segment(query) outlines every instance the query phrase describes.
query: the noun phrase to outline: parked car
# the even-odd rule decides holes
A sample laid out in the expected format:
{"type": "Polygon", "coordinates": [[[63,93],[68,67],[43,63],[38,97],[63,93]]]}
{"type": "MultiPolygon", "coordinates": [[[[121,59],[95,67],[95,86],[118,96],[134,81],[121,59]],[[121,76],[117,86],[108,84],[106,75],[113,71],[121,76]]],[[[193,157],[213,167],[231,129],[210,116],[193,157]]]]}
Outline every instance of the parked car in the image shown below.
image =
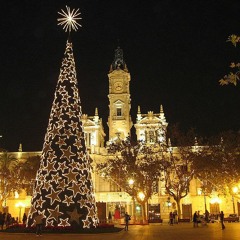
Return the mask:
{"type": "Polygon", "coordinates": [[[239,222],[239,216],[236,214],[229,214],[229,216],[225,218],[224,217],[224,221],[231,222],[239,222]]]}

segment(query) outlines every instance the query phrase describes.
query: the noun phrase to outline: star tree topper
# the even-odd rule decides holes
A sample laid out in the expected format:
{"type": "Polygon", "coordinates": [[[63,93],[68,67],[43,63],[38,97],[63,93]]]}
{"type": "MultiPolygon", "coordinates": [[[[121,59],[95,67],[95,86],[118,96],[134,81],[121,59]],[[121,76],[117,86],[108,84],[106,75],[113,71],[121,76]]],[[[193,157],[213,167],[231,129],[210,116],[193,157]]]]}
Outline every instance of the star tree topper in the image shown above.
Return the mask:
{"type": "Polygon", "coordinates": [[[82,26],[76,21],[82,19],[82,18],[78,16],[82,13],[79,12],[79,9],[73,9],[71,12],[70,7],[66,6],[67,11],[65,11],[62,9],[61,8],[61,12],[57,12],[63,17],[57,19],[58,23],[59,21],[58,25],[61,25],[65,31],[70,33],[72,29],[75,31],[77,31],[79,25],[80,28],[82,26]]]}

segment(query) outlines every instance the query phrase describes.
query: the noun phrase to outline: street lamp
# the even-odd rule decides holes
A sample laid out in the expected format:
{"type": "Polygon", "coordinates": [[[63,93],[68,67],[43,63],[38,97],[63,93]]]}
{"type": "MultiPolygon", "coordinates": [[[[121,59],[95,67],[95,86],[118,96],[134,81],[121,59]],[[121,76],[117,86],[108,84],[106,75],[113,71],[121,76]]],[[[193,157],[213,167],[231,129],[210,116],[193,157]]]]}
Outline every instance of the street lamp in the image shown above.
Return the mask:
{"type": "MultiPolygon", "coordinates": [[[[135,207],[136,209],[135,202],[134,194],[132,191],[132,196],[133,206],[133,210],[132,215],[133,213],[133,218],[132,219],[134,224],[135,224],[136,216],[136,211],[135,207]]],[[[129,179],[128,183],[131,190],[133,191],[133,187],[134,181],[133,179],[129,179]]]]}
{"type": "Polygon", "coordinates": [[[169,210],[169,207],[173,206],[172,205],[171,200],[170,202],[170,197],[168,197],[166,203],[169,210]]]}
{"type": "Polygon", "coordinates": [[[25,206],[25,204],[21,202],[19,202],[15,205],[18,209],[19,207],[19,224],[21,221],[21,212],[22,208],[26,207],[25,206]]]}
{"type": "Polygon", "coordinates": [[[141,201],[144,201],[145,197],[145,195],[142,191],[138,193],[138,196],[141,201]]]}
{"type": "Polygon", "coordinates": [[[142,219],[143,224],[146,220],[145,215],[146,217],[145,212],[145,205],[144,200],[146,196],[145,195],[141,190],[139,193],[138,191],[138,198],[141,200],[142,204],[141,202],[142,215],[143,221],[142,219]]]}
{"type": "Polygon", "coordinates": [[[133,179],[129,179],[129,182],[128,182],[131,189],[133,188],[134,180],[133,179]]]}
{"type": "Polygon", "coordinates": [[[233,208],[233,212],[235,215],[235,207],[234,194],[236,194],[238,191],[238,186],[237,188],[236,186],[232,188],[232,192],[233,192],[232,196],[233,208]]]}

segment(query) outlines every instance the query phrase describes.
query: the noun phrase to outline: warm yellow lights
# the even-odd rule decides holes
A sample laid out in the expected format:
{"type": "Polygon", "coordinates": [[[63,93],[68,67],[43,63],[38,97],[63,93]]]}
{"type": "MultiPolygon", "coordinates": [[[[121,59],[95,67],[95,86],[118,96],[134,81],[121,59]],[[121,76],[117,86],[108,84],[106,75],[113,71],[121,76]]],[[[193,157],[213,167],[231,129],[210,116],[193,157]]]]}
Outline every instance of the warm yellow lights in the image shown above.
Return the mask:
{"type": "Polygon", "coordinates": [[[15,199],[18,199],[19,197],[19,195],[17,191],[15,191],[14,196],[15,199]]]}
{"type": "Polygon", "coordinates": [[[236,186],[232,188],[232,190],[234,194],[238,193],[238,189],[239,191],[238,186],[237,188],[236,186]]]}
{"type": "Polygon", "coordinates": [[[129,182],[130,187],[131,186],[134,184],[134,180],[133,179],[129,179],[128,184],[129,182]]]}
{"type": "Polygon", "coordinates": [[[212,198],[211,198],[210,202],[211,204],[218,203],[219,204],[223,201],[218,197],[217,196],[212,198]]]}
{"type": "Polygon", "coordinates": [[[202,188],[197,188],[197,195],[202,195],[203,191],[202,192],[202,188]]]}
{"type": "Polygon", "coordinates": [[[145,198],[145,194],[143,192],[139,192],[138,195],[139,199],[142,201],[144,201],[145,198]]]}
{"type": "Polygon", "coordinates": [[[23,204],[25,203],[19,202],[14,205],[18,208],[23,208],[27,205],[23,204]]]}

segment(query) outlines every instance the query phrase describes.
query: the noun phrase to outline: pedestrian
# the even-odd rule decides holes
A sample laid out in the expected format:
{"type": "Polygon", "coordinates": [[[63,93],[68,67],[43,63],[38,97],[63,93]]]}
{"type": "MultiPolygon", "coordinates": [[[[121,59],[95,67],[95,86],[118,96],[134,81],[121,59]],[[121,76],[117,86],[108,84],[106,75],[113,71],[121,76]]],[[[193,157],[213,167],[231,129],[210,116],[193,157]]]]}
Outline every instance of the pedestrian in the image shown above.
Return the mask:
{"type": "Polygon", "coordinates": [[[176,224],[178,223],[177,216],[177,211],[176,209],[173,213],[173,223],[176,224]]]}
{"type": "Polygon", "coordinates": [[[224,221],[224,214],[222,210],[220,213],[220,219],[222,230],[226,229],[225,228],[224,221]]]}
{"type": "Polygon", "coordinates": [[[42,227],[43,221],[42,223],[43,219],[42,213],[41,215],[38,211],[37,214],[35,218],[36,230],[36,236],[42,235],[42,227]]]}
{"type": "Polygon", "coordinates": [[[173,214],[174,213],[170,212],[169,217],[169,223],[172,227],[173,225],[173,220],[174,216],[173,218],[173,214]]]}
{"type": "Polygon", "coordinates": [[[198,227],[198,215],[196,210],[193,216],[193,227],[198,227]]]}
{"type": "Polygon", "coordinates": [[[109,210],[108,219],[109,223],[113,222],[112,221],[112,215],[110,211],[109,210]]]}
{"type": "Polygon", "coordinates": [[[2,212],[0,212],[0,222],[1,230],[3,230],[4,220],[4,216],[2,212]]]}
{"type": "Polygon", "coordinates": [[[124,216],[125,224],[125,231],[128,231],[129,220],[131,220],[131,219],[127,212],[126,212],[124,216]]]}
{"type": "Polygon", "coordinates": [[[7,213],[6,216],[6,222],[5,220],[6,224],[6,228],[8,228],[11,224],[11,220],[12,218],[10,213],[7,213]]]}
{"type": "Polygon", "coordinates": [[[25,212],[22,219],[23,224],[26,224],[27,216],[25,212]]]}

